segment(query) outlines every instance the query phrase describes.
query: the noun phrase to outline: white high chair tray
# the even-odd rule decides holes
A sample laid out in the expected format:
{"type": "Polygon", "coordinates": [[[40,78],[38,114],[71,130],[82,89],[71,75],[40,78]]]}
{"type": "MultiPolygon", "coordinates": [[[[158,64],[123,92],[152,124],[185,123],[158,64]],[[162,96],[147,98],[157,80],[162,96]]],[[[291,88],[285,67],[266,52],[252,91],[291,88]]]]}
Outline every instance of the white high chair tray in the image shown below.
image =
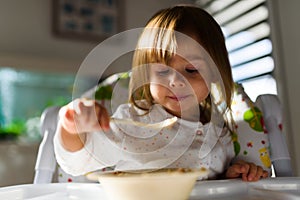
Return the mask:
{"type": "MultiPolygon", "coordinates": [[[[300,177],[295,177],[291,178],[272,178],[266,179],[256,182],[247,183],[240,180],[223,180],[201,181],[197,182],[192,192],[189,200],[219,200],[255,200],[278,199],[282,200],[283,199],[287,200],[292,199],[300,199],[300,177]]],[[[51,184],[29,184],[4,187],[0,188],[0,199],[11,200],[90,200],[105,200],[107,199],[103,190],[100,184],[88,183],[55,183],[51,184]]]]}
{"type": "Polygon", "coordinates": [[[269,199],[275,200],[300,199],[300,177],[280,177],[278,178],[271,178],[263,179],[257,182],[244,182],[240,180],[236,179],[232,180],[221,180],[201,181],[197,182],[190,196],[190,200],[199,200],[197,199],[206,200],[264,200],[269,199]]]}
{"type": "Polygon", "coordinates": [[[12,186],[0,188],[0,199],[11,200],[70,200],[105,200],[107,199],[102,188],[100,184],[88,183],[53,183],[49,184],[28,184],[12,186]]]}

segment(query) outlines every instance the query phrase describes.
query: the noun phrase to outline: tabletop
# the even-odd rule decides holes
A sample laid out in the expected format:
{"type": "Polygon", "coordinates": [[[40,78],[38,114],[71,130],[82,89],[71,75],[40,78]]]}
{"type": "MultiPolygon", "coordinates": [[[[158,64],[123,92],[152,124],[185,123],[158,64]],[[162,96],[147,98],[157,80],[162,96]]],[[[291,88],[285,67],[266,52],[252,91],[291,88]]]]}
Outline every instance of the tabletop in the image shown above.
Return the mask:
{"type": "MultiPolygon", "coordinates": [[[[281,178],[269,178],[261,180],[257,182],[244,182],[238,179],[230,180],[220,180],[198,181],[191,193],[189,200],[197,200],[199,199],[204,200],[208,199],[213,200],[223,199],[221,200],[258,200],[265,199],[279,200],[300,199],[300,177],[283,177],[281,178]]],[[[4,187],[0,188],[0,199],[11,200],[82,200],[86,199],[89,200],[106,200],[107,198],[101,184],[91,183],[52,183],[50,184],[27,184],[4,187]]]]}

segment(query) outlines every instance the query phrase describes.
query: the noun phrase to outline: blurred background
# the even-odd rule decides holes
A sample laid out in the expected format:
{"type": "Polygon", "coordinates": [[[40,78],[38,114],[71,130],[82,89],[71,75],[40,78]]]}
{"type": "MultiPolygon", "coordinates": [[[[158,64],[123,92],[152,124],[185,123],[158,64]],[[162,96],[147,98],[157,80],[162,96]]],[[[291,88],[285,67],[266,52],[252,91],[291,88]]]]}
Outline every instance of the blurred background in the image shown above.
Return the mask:
{"type": "MultiPolygon", "coordinates": [[[[300,1],[296,0],[172,0],[79,0],[0,0],[0,149],[0,186],[28,183],[32,183],[33,179],[35,161],[39,144],[41,140],[39,125],[41,112],[46,108],[55,105],[63,105],[72,99],[72,91],[84,91],[92,87],[97,80],[103,78],[115,72],[125,71],[130,69],[131,54],[122,56],[114,61],[104,73],[102,77],[96,77],[92,72],[86,71],[86,76],[81,79],[80,88],[74,88],[73,84],[78,70],[87,55],[102,41],[106,38],[122,31],[143,27],[147,20],[158,10],[179,3],[191,3],[202,7],[212,14],[223,29],[235,81],[242,83],[253,102],[258,95],[266,93],[277,94],[281,100],[284,110],[284,121],[283,128],[286,135],[292,158],[295,175],[300,176],[300,146],[296,144],[300,141],[300,122],[300,108],[297,104],[300,100],[298,89],[300,85],[300,54],[300,28],[298,24],[300,17],[300,1]]],[[[122,43],[118,41],[107,48],[118,49],[122,43]]],[[[107,67],[99,65],[99,68],[107,67]]]]}

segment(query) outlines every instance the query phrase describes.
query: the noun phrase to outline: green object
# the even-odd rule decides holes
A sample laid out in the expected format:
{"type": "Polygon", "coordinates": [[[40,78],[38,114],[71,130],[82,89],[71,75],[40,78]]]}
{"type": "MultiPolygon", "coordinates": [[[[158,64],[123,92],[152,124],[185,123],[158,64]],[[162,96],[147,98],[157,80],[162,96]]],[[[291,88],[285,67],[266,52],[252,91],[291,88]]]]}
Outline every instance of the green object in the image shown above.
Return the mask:
{"type": "Polygon", "coordinates": [[[4,118],[2,109],[1,100],[0,101],[0,129],[4,124],[4,118]]]}
{"type": "Polygon", "coordinates": [[[239,142],[238,141],[238,136],[236,132],[233,132],[231,137],[232,137],[233,144],[234,148],[235,155],[238,155],[240,152],[241,147],[239,142]]]}
{"type": "Polygon", "coordinates": [[[240,152],[241,148],[239,142],[235,141],[233,142],[235,155],[238,155],[240,152]]]}
{"type": "Polygon", "coordinates": [[[50,100],[46,103],[46,107],[45,108],[53,106],[63,106],[69,103],[71,99],[71,98],[66,97],[62,96],[57,96],[59,97],[56,97],[50,100]]]}
{"type": "Polygon", "coordinates": [[[22,120],[15,120],[10,123],[10,124],[0,127],[0,139],[14,139],[21,135],[26,129],[26,126],[24,121],[22,120]]]}
{"type": "Polygon", "coordinates": [[[128,81],[124,81],[127,80],[130,76],[130,72],[122,72],[124,73],[115,74],[111,76],[106,79],[98,86],[96,91],[95,94],[95,99],[98,100],[111,100],[112,98],[113,92],[113,88],[115,84],[119,82],[124,85],[125,84],[126,84],[125,87],[128,87],[128,81]]]}
{"type": "Polygon", "coordinates": [[[252,108],[248,110],[245,112],[243,117],[246,122],[250,124],[249,125],[252,129],[257,131],[259,132],[263,132],[262,117],[262,112],[256,107],[252,107],[252,108]]]}
{"type": "Polygon", "coordinates": [[[99,86],[96,91],[95,95],[95,99],[100,100],[110,100],[112,98],[112,94],[113,90],[111,85],[107,85],[105,86],[99,86]]]}

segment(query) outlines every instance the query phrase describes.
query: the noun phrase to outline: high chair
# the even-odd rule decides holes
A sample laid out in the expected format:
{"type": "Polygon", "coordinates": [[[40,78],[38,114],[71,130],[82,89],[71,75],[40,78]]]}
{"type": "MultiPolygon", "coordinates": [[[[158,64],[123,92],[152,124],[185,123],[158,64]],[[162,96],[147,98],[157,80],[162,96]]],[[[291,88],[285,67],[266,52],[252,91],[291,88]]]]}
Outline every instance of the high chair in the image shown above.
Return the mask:
{"type": "Polygon", "coordinates": [[[41,128],[42,140],[39,147],[36,163],[35,168],[34,184],[47,183],[51,183],[53,178],[53,175],[56,169],[57,165],[54,153],[54,149],[53,140],[56,129],[58,117],[58,114],[60,107],[56,106],[54,106],[46,109],[43,113],[41,117],[41,128]]]}
{"type": "MultiPolygon", "coordinates": [[[[255,103],[251,101],[241,86],[237,84],[232,106],[233,116],[236,123],[235,131],[232,136],[237,160],[242,159],[256,164],[271,172],[271,164],[274,169],[275,176],[279,177],[284,176],[293,176],[289,153],[285,138],[282,132],[282,113],[280,103],[276,95],[265,94],[258,97],[255,103]]],[[[53,140],[58,120],[58,112],[61,107],[50,107],[45,110],[41,117],[41,133],[43,137],[42,141],[40,145],[36,162],[34,182],[36,184],[53,182],[54,178],[53,175],[57,173],[57,166],[54,153],[53,140]]],[[[94,88],[85,93],[82,97],[92,97],[90,96],[101,97],[98,100],[110,107],[116,105],[110,105],[111,101],[106,101],[112,98],[111,94],[105,94],[105,98],[101,98],[103,91],[110,93],[113,91],[118,94],[117,100],[120,100],[120,96],[127,95],[129,73],[119,73],[108,78],[103,82],[94,88]]],[[[85,177],[73,177],[68,175],[58,168],[58,180],[62,177],[64,182],[86,182],[85,177]]]]}
{"type": "Polygon", "coordinates": [[[280,177],[284,177],[293,176],[291,163],[291,159],[289,153],[284,134],[282,132],[282,113],[280,103],[278,98],[276,95],[267,94],[258,96],[256,101],[256,105],[260,108],[263,113],[265,126],[268,132],[268,136],[270,145],[271,158],[274,171],[276,176],[280,177]]]}
{"type": "Polygon", "coordinates": [[[255,102],[252,102],[241,85],[236,84],[236,88],[231,108],[236,125],[236,135],[233,133],[233,141],[236,154],[236,160],[241,159],[261,166],[270,173],[272,168],[274,174],[271,176],[284,177],[293,176],[290,157],[284,134],[282,131],[283,126],[281,105],[277,95],[265,94],[258,96],[255,102]]]}

